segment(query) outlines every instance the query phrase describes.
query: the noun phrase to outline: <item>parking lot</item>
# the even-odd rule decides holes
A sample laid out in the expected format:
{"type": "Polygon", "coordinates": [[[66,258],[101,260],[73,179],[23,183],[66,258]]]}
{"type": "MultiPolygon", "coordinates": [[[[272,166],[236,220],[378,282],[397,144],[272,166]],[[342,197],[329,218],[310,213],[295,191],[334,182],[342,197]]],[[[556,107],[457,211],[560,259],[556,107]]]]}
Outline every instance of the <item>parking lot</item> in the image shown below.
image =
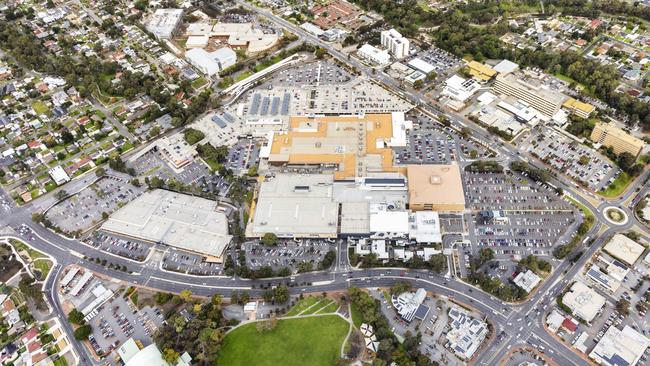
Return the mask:
{"type": "Polygon", "coordinates": [[[288,69],[276,72],[272,80],[261,86],[266,87],[279,84],[292,86],[340,84],[349,82],[352,78],[349,72],[343,68],[333,63],[326,61],[316,61],[288,69]]]}
{"type": "Polygon", "coordinates": [[[259,163],[259,146],[253,139],[247,138],[240,140],[233,146],[229,149],[228,158],[226,165],[231,170],[236,173],[244,173],[251,167],[259,163]]]}
{"type": "Polygon", "coordinates": [[[466,202],[473,211],[473,219],[468,223],[469,237],[472,245],[461,250],[461,264],[470,265],[468,256],[482,247],[491,247],[498,258],[513,260],[517,260],[529,254],[540,256],[551,256],[554,245],[567,242],[577,224],[575,208],[558,196],[556,192],[544,185],[534,182],[530,182],[516,173],[464,173],[466,202]]]}
{"type": "Polygon", "coordinates": [[[219,263],[206,262],[203,256],[179,250],[169,247],[164,254],[162,261],[162,265],[163,269],[171,271],[195,275],[212,276],[223,275],[223,265],[219,263]]]}
{"type": "Polygon", "coordinates": [[[548,127],[539,126],[532,129],[529,135],[522,141],[521,146],[557,171],[568,176],[594,190],[599,190],[608,186],[621,171],[613,163],[596,151],[548,127]]]}
{"type": "Polygon", "coordinates": [[[129,166],[133,167],[136,171],[137,176],[150,178],[155,176],[163,180],[174,179],[184,184],[188,185],[194,183],[200,178],[206,175],[210,175],[210,170],[206,165],[199,161],[195,161],[183,167],[181,172],[178,173],[169,168],[166,163],[157,152],[150,151],[129,164],[129,166]]]}
{"type": "Polygon", "coordinates": [[[109,175],[94,183],[77,194],[61,202],[50,209],[46,214],[46,218],[50,220],[54,225],[66,232],[70,233],[79,230],[84,232],[99,223],[102,219],[102,213],[110,214],[122,205],[131,201],[137,197],[144,191],[146,187],[135,187],[125,178],[109,175]]]}
{"type": "Polygon", "coordinates": [[[320,241],[304,239],[297,242],[292,240],[278,244],[278,246],[270,247],[265,246],[258,241],[253,241],[243,244],[246,256],[246,261],[249,268],[257,270],[264,266],[270,266],[275,270],[286,267],[294,271],[298,271],[300,262],[308,262],[312,263],[312,268],[316,270],[320,261],[328,251],[333,249],[333,244],[326,241],[320,241]]]}
{"type": "Polygon", "coordinates": [[[159,309],[147,306],[140,310],[129,300],[117,295],[99,308],[99,313],[92,319],[89,322],[93,330],[90,340],[91,347],[98,353],[108,354],[130,338],[134,338],[146,346],[153,342],[152,337],[154,333],[163,321],[163,316],[159,309]]]}
{"type": "Polygon", "coordinates": [[[434,70],[439,76],[453,71],[462,65],[461,60],[453,55],[441,49],[434,47],[432,47],[427,50],[422,51],[417,54],[417,57],[432,65],[434,68],[434,70]]]}
{"type": "Polygon", "coordinates": [[[151,244],[131,239],[122,238],[116,235],[112,235],[98,231],[85,240],[86,243],[100,250],[134,260],[139,261],[144,261],[153,246],[151,244]]]}

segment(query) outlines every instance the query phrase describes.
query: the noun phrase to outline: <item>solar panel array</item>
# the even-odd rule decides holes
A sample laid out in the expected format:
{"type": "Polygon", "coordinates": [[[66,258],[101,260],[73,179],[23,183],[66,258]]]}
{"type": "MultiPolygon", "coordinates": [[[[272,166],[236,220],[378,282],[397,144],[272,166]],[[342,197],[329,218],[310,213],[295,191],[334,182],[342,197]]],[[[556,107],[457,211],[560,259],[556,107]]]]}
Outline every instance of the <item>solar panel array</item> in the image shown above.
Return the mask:
{"type": "Polygon", "coordinates": [[[226,123],[222,118],[217,115],[214,115],[211,119],[213,122],[217,124],[220,128],[224,128],[226,127],[226,123]]]}
{"type": "Polygon", "coordinates": [[[249,110],[249,114],[254,115],[258,114],[259,110],[261,97],[260,94],[254,94],[252,98],[251,105],[249,110]]]}
{"type": "Polygon", "coordinates": [[[232,115],[230,113],[226,113],[224,114],[224,118],[227,122],[232,123],[234,123],[236,120],[236,118],[232,115]]]}
{"type": "Polygon", "coordinates": [[[280,102],[280,97],[273,97],[271,104],[271,115],[277,115],[278,113],[280,102]]]}
{"type": "Polygon", "coordinates": [[[269,111],[270,98],[268,97],[264,97],[262,100],[260,112],[260,115],[267,115],[269,111]]]}
{"type": "Polygon", "coordinates": [[[283,98],[282,101],[282,105],[280,113],[282,115],[288,115],[289,113],[289,105],[291,96],[290,93],[285,93],[283,98]]]}

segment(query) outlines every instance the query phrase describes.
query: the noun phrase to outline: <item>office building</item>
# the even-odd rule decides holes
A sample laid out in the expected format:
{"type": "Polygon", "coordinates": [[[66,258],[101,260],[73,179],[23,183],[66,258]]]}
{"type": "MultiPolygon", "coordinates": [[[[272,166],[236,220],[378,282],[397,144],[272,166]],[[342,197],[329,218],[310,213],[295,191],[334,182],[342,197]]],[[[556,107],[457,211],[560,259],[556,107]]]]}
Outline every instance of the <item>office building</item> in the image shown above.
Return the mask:
{"type": "Polygon", "coordinates": [[[589,357],[597,363],[604,366],[636,366],[646,350],[650,345],[650,340],[642,334],[627,325],[621,331],[613,325],[611,325],[589,355],[589,357]]]}
{"type": "Polygon", "coordinates": [[[224,47],[212,52],[208,52],[202,48],[192,48],[185,53],[185,56],[188,62],[194,66],[200,71],[208,76],[212,76],[225,69],[235,64],[237,60],[236,52],[227,47],[224,47]]]}
{"type": "Polygon", "coordinates": [[[425,318],[429,311],[429,307],[423,304],[426,297],[426,290],[420,288],[415,292],[405,292],[397,296],[393,295],[391,301],[393,305],[402,318],[408,322],[410,322],[416,318],[422,320],[425,318]]]}
{"type": "Polygon", "coordinates": [[[206,256],[208,261],[215,262],[222,262],[225,250],[231,241],[232,237],[228,232],[228,219],[222,210],[218,209],[217,202],[201,198],[164,190],[158,189],[146,192],[111,215],[107,221],[101,226],[101,230],[154,243],[159,243],[206,256]]]}
{"type": "Polygon", "coordinates": [[[521,99],[540,112],[548,116],[553,116],[560,110],[565,98],[561,93],[553,91],[547,88],[532,77],[517,75],[513,73],[505,75],[497,74],[494,86],[494,92],[521,99]]]}
{"type": "Polygon", "coordinates": [[[407,170],[409,201],[409,208],[414,211],[421,211],[423,210],[445,212],[457,212],[465,210],[465,200],[460,171],[458,165],[452,164],[446,165],[441,164],[437,165],[408,165],[407,170]]]}
{"type": "Polygon", "coordinates": [[[159,39],[171,39],[181,23],[183,13],[183,9],[158,9],[150,16],[145,25],[146,29],[159,39]]]}
{"type": "Polygon", "coordinates": [[[453,99],[464,103],[466,101],[480,89],[480,84],[476,80],[472,79],[466,79],[461,77],[457,75],[453,75],[445,81],[445,85],[441,93],[441,94],[449,97],[453,99]]]}
{"type": "Polygon", "coordinates": [[[279,39],[279,35],[274,32],[265,31],[261,28],[257,28],[251,23],[218,23],[213,25],[209,23],[189,23],[185,34],[188,36],[199,36],[208,37],[208,39],[214,39],[219,42],[227,43],[230,48],[239,49],[243,49],[252,54],[261,52],[267,50],[275,45],[279,39]]]}
{"type": "Polygon", "coordinates": [[[645,145],[644,141],[629,134],[620,128],[616,127],[614,123],[596,123],[591,135],[591,140],[604,146],[611,147],[616,155],[626,152],[637,158],[645,145]]]}
{"type": "Polygon", "coordinates": [[[379,49],[369,44],[365,44],[360,48],[359,48],[357,52],[360,57],[373,63],[380,66],[387,65],[390,61],[390,57],[388,51],[379,49]]]}
{"type": "Polygon", "coordinates": [[[603,250],[631,267],[634,265],[634,264],[643,253],[645,249],[642,245],[622,234],[615,234],[603,248],[603,250]]]}
{"type": "Polygon", "coordinates": [[[381,32],[381,42],[382,46],[388,50],[396,59],[401,59],[408,56],[410,47],[410,41],[406,38],[402,36],[399,32],[394,29],[390,29],[381,32]]]}
{"type": "Polygon", "coordinates": [[[514,278],[513,282],[528,293],[529,293],[540,283],[541,279],[539,276],[529,269],[530,270],[519,272],[515,278],[514,278]]]}
{"type": "Polygon", "coordinates": [[[587,322],[591,322],[600,311],[605,304],[605,298],[589,287],[580,281],[576,281],[572,286],[570,290],[563,295],[563,304],[569,307],[574,315],[582,319],[587,322]]]}
{"type": "Polygon", "coordinates": [[[455,307],[450,309],[448,314],[450,323],[450,329],[446,335],[447,343],[445,347],[449,349],[453,352],[460,358],[467,361],[472,358],[488,334],[488,329],[486,323],[470,316],[467,312],[455,307]]]}
{"type": "Polygon", "coordinates": [[[580,101],[571,97],[570,97],[563,103],[563,107],[572,113],[579,117],[586,119],[595,111],[595,107],[591,104],[580,101]]]}

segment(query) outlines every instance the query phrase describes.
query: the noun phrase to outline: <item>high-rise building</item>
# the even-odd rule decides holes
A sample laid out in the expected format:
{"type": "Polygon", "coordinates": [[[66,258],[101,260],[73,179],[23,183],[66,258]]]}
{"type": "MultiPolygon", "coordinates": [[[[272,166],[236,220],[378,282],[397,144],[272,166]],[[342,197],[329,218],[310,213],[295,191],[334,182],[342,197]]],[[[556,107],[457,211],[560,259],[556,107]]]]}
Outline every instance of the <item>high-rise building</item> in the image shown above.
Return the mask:
{"type": "Polygon", "coordinates": [[[396,59],[400,59],[406,57],[409,53],[410,45],[410,41],[406,38],[402,36],[399,32],[394,29],[389,30],[381,32],[381,42],[382,46],[389,50],[389,51],[396,59]]]}
{"type": "Polygon", "coordinates": [[[612,123],[597,123],[594,128],[591,135],[591,140],[613,149],[614,153],[618,155],[626,151],[636,157],[640,154],[645,144],[645,142],[629,134],[623,130],[617,127],[612,123]]]}

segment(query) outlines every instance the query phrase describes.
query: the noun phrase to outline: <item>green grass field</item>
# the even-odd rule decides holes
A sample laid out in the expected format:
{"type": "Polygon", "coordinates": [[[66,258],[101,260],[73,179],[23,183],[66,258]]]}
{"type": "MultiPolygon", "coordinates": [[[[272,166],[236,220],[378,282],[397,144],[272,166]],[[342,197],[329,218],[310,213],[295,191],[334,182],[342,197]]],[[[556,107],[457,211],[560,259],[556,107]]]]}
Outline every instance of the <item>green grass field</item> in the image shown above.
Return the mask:
{"type": "Polygon", "coordinates": [[[32,105],[33,110],[39,115],[48,114],[49,114],[49,109],[43,102],[39,101],[35,101],[32,105]]]}
{"type": "Polygon", "coordinates": [[[622,194],[632,181],[634,179],[624,172],[621,172],[617,178],[604,190],[599,192],[598,191],[599,195],[610,198],[620,196],[618,195],[622,194]]]}
{"type": "Polygon", "coordinates": [[[10,243],[14,246],[17,251],[26,251],[32,260],[34,260],[40,258],[46,258],[48,257],[44,254],[38,251],[33,249],[22,242],[18,241],[19,240],[10,239],[10,243]]]}
{"type": "Polygon", "coordinates": [[[284,316],[293,316],[298,315],[303,311],[311,306],[316,303],[319,299],[315,297],[306,297],[298,302],[295,306],[290,309],[290,311],[284,316]]]}
{"type": "Polygon", "coordinates": [[[52,266],[52,262],[48,259],[39,259],[33,262],[34,267],[40,271],[42,275],[40,279],[45,279],[49,273],[52,266]]]}
{"type": "Polygon", "coordinates": [[[353,304],[350,305],[351,311],[351,315],[353,323],[358,329],[363,322],[363,317],[359,309],[353,304]]]}
{"type": "Polygon", "coordinates": [[[335,365],[339,358],[341,345],[348,330],[348,323],[335,314],[331,316],[313,317],[280,320],[276,328],[271,331],[262,333],[258,332],[254,323],[245,325],[234,330],[225,337],[218,359],[217,365],[240,366],[274,366],[278,365],[289,366],[330,366],[335,365]]]}

